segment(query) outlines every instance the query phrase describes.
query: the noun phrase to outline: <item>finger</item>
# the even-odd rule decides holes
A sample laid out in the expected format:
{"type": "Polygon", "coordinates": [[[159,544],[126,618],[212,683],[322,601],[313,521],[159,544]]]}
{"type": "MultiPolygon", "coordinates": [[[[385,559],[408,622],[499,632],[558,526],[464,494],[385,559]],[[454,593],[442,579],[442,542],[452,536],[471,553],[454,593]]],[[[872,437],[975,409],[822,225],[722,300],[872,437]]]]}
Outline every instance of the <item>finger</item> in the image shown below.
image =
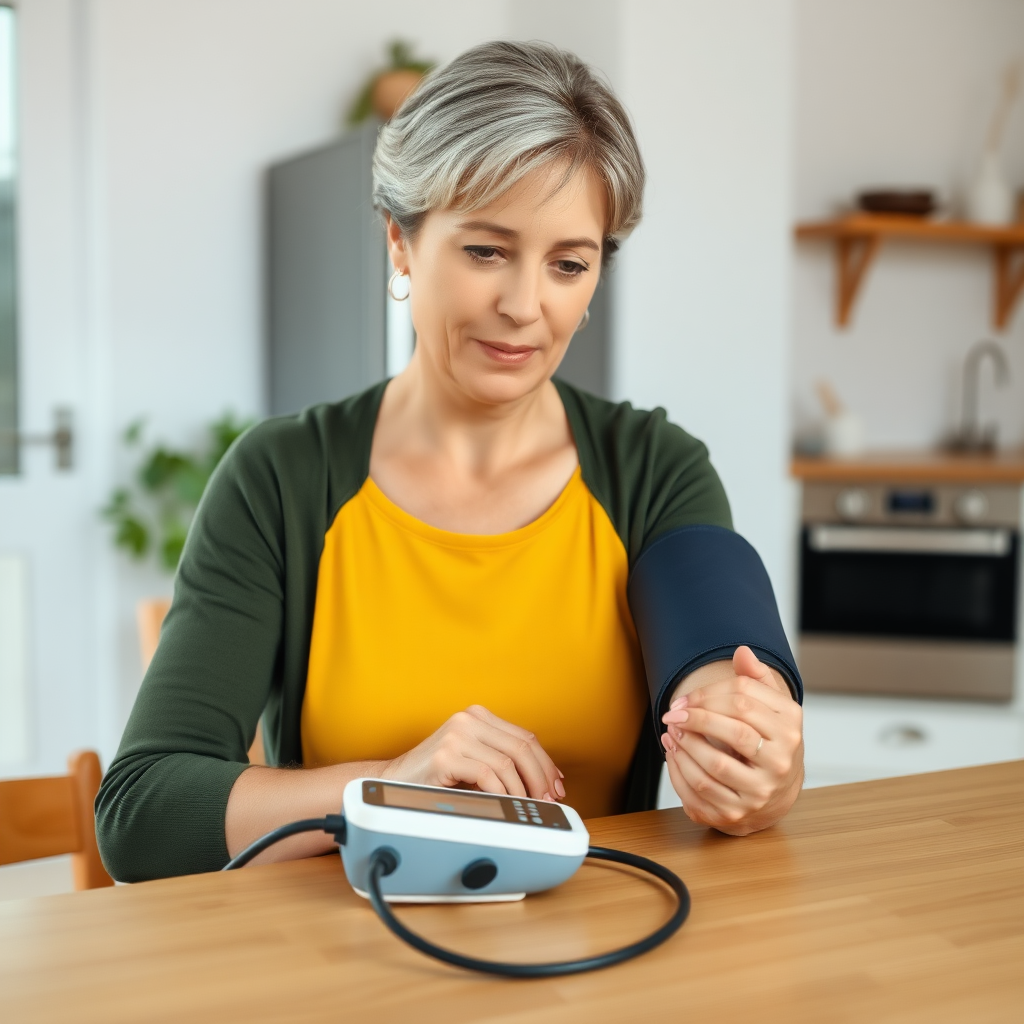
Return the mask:
{"type": "Polygon", "coordinates": [[[760,661],[749,646],[742,645],[735,650],[732,660],[733,669],[737,676],[747,676],[758,680],[774,688],[774,679],[771,674],[769,666],[760,661]]]}
{"type": "Polygon", "coordinates": [[[558,797],[564,797],[563,773],[559,770],[532,732],[502,719],[480,705],[474,705],[467,709],[467,713],[483,726],[485,730],[475,732],[479,738],[513,757],[521,776],[531,788],[530,795],[539,797],[546,792],[558,797]]]}
{"type": "Polygon", "coordinates": [[[764,735],[759,728],[762,723],[755,725],[752,719],[757,720],[766,716],[757,715],[743,716],[736,711],[732,715],[727,711],[714,711],[706,707],[683,709],[681,716],[677,711],[666,723],[669,727],[688,732],[698,732],[726,743],[735,751],[745,758],[753,758],[764,735]]]}
{"type": "Polygon", "coordinates": [[[711,775],[701,764],[697,762],[688,749],[689,742],[695,737],[687,735],[683,737],[683,742],[676,741],[677,749],[673,755],[680,773],[690,787],[704,802],[721,811],[736,806],[739,802],[739,794],[726,784],[711,775]]]}
{"type": "Polygon", "coordinates": [[[771,735],[769,731],[774,724],[771,713],[744,712],[731,700],[722,699],[717,709],[713,710],[705,706],[686,709],[682,715],[674,713],[670,719],[667,715],[664,723],[673,731],[698,733],[714,739],[728,746],[749,760],[753,758],[763,740],[771,735]]]}
{"type": "Polygon", "coordinates": [[[469,739],[461,752],[462,757],[485,764],[501,781],[504,791],[513,796],[543,798],[547,790],[543,789],[540,793],[528,792],[528,787],[517,770],[516,764],[512,757],[485,742],[469,739]]]}
{"type": "Polygon", "coordinates": [[[716,827],[723,822],[721,813],[706,800],[694,791],[681,771],[680,761],[687,756],[678,750],[669,754],[666,760],[671,783],[682,803],[684,810],[688,817],[696,823],[716,827]]]}
{"type": "Polygon", "coordinates": [[[529,730],[501,718],[480,705],[474,705],[466,710],[476,718],[504,731],[515,737],[529,741],[535,747],[539,759],[544,766],[546,774],[553,774],[559,778],[564,778],[564,774],[560,771],[537,740],[536,735],[529,730]]]}
{"type": "Polygon", "coordinates": [[[698,710],[735,719],[764,736],[769,736],[794,714],[799,705],[794,704],[785,712],[772,710],[759,699],[764,688],[755,681],[742,677],[733,680],[730,689],[721,690],[699,689],[688,694],[685,705],[678,706],[663,714],[662,721],[667,725],[682,725],[698,717],[698,710]]]}
{"type": "Polygon", "coordinates": [[[708,699],[729,695],[741,695],[763,707],[768,712],[775,715],[791,714],[800,706],[773,687],[747,676],[732,676],[696,689],[674,702],[667,715],[705,704],[708,699]]]}
{"type": "Polygon", "coordinates": [[[477,739],[497,752],[513,767],[529,791],[528,795],[545,799],[553,799],[553,794],[564,795],[564,786],[559,793],[561,780],[558,774],[545,768],[538,755],[542,750],[534,739],[521,738],[481,722],[478,726],[477,739]]]}
{"type": "MultiPolygon", "coordinates": [[[[737,799],[741,799],[758,787],[758,770],[742,762],[732,755],[713,746],[704,736],[694,733],[686,733],[676,743],[677,747],[691,759],[708,778],[727,790],[737,799]]],[[[709,792],[708,799],[714,799],[709,792]]],[[[690,785],[695,785],[691,778],[690,785]]]]}
{"type": "Polygon", "coordinates": [[[475,785],[480,791],[506,795],[508,790],[495,771],[482,761],[460,755],[451,761],[444,764],[438,772],[439,785],[449,788],[464,788],[475,785]]]}

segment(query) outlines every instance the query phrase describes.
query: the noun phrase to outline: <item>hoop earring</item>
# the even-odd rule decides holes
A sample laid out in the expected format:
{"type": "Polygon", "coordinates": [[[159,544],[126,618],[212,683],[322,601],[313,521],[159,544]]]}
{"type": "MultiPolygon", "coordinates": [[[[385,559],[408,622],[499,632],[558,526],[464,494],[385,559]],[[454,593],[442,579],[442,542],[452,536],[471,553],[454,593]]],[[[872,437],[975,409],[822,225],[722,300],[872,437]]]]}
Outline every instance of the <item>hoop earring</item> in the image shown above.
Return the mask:
{"type": "Polygon", "coordinates": [[[585,329],[589,323],[590,319],[589,306],[585,311],[577,327],[577,331],[581,331],[585,329]]]}
{"type": "Polygon", "coordinates": [[[411,283],[405,294],[400,296],[395,294],[394,287],[396,280],[406,276],[404,272],[397,270],[390,277],[387,287],[387,291],[389,295],[394,301],[399,302],[405,301],[409,298],[411,290],[411,283]]]}

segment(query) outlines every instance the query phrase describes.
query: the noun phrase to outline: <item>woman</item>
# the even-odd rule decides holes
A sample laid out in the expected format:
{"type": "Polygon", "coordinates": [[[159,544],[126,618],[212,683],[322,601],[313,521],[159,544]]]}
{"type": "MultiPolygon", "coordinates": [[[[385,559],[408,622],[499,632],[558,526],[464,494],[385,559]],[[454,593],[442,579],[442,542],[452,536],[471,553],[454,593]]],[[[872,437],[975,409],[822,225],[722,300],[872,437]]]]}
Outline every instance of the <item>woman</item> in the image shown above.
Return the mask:
{"type": "MultiPolygon", "coordinates": [[[[672,782],[692,819],[738,835],[771,825],[792,806],[803,778],[799,679],[758,557],[731,529],[727,500],[703,446],[656,413],[604,402],[552,379],[613,251],[639,220],[644,170],[627,116],[612,94],[575,57],[543,44],[490,43],[469,51],[428,78],[380,134],[374,165],[374,199],[385,220],[396,298],[408,287],[417,342],[412,362],[400,376],[345,401],[263,423],[241,438],[212,480],[188,539],[161,642],[97,802],[100,848],[114,876],[129,880],[215,869],[261,834],[287,821],[337,811],[346,782],[362,775],[568,801],[587,817],[653,805],[663,750],[672,782]],[[249,767],[246,755],[262,713],[271,767],[249,767]]],[[[327,836],[303,835],[273,847],[263,860],[318,854],[331,847],[327,836]]]]}

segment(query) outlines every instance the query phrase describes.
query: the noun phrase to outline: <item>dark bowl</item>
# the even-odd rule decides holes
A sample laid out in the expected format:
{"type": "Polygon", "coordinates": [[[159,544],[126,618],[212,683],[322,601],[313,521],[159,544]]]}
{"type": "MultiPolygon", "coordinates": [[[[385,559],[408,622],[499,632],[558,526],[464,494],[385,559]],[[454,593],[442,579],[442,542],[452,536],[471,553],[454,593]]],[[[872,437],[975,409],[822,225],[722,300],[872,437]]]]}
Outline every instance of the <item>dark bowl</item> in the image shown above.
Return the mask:
{"type": "Polygon", "coordinates": [[[880,189],[861,192],[857,197],[857,205],[866,212],[885,214],[895,214],[924,217],[936,211],[937,206],[934,193],[930,190],[885,190],[880,189]]]}

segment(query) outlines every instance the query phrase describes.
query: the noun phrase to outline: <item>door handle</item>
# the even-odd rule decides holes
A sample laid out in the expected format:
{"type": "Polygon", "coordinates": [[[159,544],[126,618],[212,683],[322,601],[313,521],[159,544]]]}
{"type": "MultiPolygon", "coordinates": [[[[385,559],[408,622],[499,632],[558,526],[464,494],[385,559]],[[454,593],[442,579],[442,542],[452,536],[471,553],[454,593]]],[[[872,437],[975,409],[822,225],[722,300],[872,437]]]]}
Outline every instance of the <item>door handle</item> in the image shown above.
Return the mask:
{"type": "Polygon", "coordinates": [[[55,450],[55,466],[58,470],[67,471],[73,469],[74,438],[72,409],[65,407],[57,407],[54,411],[54,428],[51,433],[45,434],[22,433],[15,430],[0,431],[0,440],[12,442],[16,445],[52,445],[55,450]]]}
{"type": "Polygon", "coordinates": [[[999,557],[1007,556],[1011,549],[1011,530],[1004,528],[931,528],[852,526],[815,526],[810,529],[809,544],[812,550],[820,552],[864,552],[906,554],[930,554],[973,555],[999,557]]]}

